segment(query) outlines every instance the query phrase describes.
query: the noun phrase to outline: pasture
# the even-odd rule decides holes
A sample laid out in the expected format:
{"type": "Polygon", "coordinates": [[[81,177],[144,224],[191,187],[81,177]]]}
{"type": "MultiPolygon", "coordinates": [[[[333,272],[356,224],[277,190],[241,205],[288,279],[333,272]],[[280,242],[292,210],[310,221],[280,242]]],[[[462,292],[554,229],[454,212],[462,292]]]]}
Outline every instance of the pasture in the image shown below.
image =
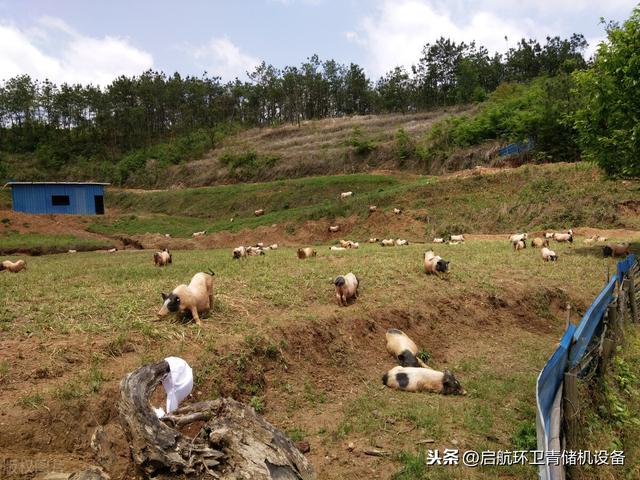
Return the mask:
{"type": "Polygon", "coordinates": [[[280,233],[290,235],[308,221],[337,222],[356,216],[362,234],[366,229],[376,235],[398,235],[397,224],[387,225],[374,223],[383,210],[390,212],[394,206],[403,208],[404,226],[414,231],[412,238],[440,236],[461,231],[468,233],[507,233],[514,229],[538,230],[547,229],[566,229],[569,225],[616,229],[622,228],[639,229],[640,184],[636,181],[619,182],[608,178],[588,163],[527,165],[512,169],[473,169],[441,177],[419,176],[403,174],[383,175],[376,174],[338,175],[285,180],[255,184],[238,184],[198,188],[188,188],[153,191],[116,190],[109,192],[108,209],[114,214],[92,219],[85,229],[91,232],[102,234],[122,233],[132,235],[151,233],[169,233],[175,237],[189,237],[193,231],[207,230],[210,234],[218,232],[234,232],[277,224],[280,233]],[[354,191],[354,196],[340,201],[339,194],[345,191],[354,191]],[[369,215],[368,205],[378,205],[377,215],[369,215]],[[266,209],[266,215],[255,217],[253,211],[259,208],[266,209]]]}
{"type": "MultiPolygon", "coordinates": [[[[246,402],[296,440],[307,440],[312,447],[308,456],[322,479],[355,478],[537,478],[534,466],[486,467],[476,469],[424,467],[424,448],[528,450],[535,448],[535,377],[564,330],[566,302],[572,305],[573,321],[577,321],[606,280],[607,268],[615,269],[615,261],[602,258],[598,247],[552,244],[560,258],[556,264],[544,263],[537,248],[515,253],[505,240],[478,240],[459,245],[434,245],[435,252],[452,262],[447,276],[425,276],[421,257],[431,244],[384,248],[364,243],[359,250],[330,253],[328,245],[318,245],[318,258],[297,260],[294,248],[282,248],[260,257],[232,261],[230,249],[175,251],[169,268],[154,268],[151,251],[89,252],[27,258],[28,270],[17,274],[0,273],[0,382],[4,393],[0,399],[2,429],[15,434],[0,437],[0,449],[9,454],[19,452],[74,468],[91,462],[90,437],[96,426],[117,424],[115,405],[119,380],[136,366],[171,355],[183,356],[193,367],[196,379],[193,394],[195,401],[227,394],[246,402]],[[425,351],[433,368],[452,370],[469,393],[463,397],[405,393],[383,388],[379,377],[395,364],[383,347],[386,328],[401,328],[425,351]],[[190,323],[155,318],[162,301],[160,295],[208,268],[214,269],[215,302],[201,329],[190,323]],[[331,279],[352,270],[361,279],[360,298],[348,307],[337,307],[331,279]],[[367,456],[362,451],[373,448],[389,453],[382,457],[367,456]]],[[[616,433],[593,424],[592,435],[598,440],[614,442],[616,433]]],[[[114,472],[126,467],[126,459],[113,460],[114,472]]]]}

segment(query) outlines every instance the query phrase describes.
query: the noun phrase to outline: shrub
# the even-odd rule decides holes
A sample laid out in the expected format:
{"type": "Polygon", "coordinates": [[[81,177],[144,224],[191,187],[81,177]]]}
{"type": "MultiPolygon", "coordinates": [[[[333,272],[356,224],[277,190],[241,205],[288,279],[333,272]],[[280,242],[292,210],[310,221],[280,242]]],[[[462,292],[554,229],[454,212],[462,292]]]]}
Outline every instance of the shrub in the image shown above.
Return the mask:
{"type": "Polygon", "coordinates": [[[577,98],[582,102],[573,119],[579,135],[579,142],[586,158],[594,161],[610,175],[640,176],[640,126],[638,122],[640,115],[640,106],[638,102],[638,79],[640,75],[640,7],[636,7],[631,16],[622,26],[611,24],[607,27],[608,41],[600,43],[592,69],[573,74],[577,84],[577,98]]]}
{"type": "Polygon", "coordinates": [[[265,155],[259,154],[254,150],[250,150],[240,153],[225,152],[218,158],[221,164],[228,167],[231,175],[240,180],[245,179],[250,179],[258,177],[267,170],[271,169],[279,162],[280,158],[275,155],[265,155]]]}
{"type": "Polygon", "coordinates": [[[395,146],[396,154],[402,166],[407,161],[415,156],[415,143],[413,140],[406,132],[402,127],[395,133],[395,146]]]}
{"type": "Polygon", "coordinates": [[[572,77],[564,74],[552,78],[540,77],[527,84],[504,83],[499,86],[480,107],[478,112],[473,116],[465,115],[452,116],[435,124],[423,139],[420,151],[420,158],[445,159],[454,149],[477,145],[489,140],[501,140],[506,143],[524,141],[533,138],[536,143],[536,159],[548,161],[574,161],[579,159],[579,150],[576,143],[576,133],[569,119],[576,106],[576,99],[570,94],[574,84],[572,77]]]}
{"type": "Polygon", "coordinates": [[[369,153],[376,149],[376,145],[370,139],[365,139],[362,130],[358,127],[354,127],[352,133],[350,140],[346,143],[350,146],[354,147],[355,152],[360,155],[364,155],[369,153]]]}

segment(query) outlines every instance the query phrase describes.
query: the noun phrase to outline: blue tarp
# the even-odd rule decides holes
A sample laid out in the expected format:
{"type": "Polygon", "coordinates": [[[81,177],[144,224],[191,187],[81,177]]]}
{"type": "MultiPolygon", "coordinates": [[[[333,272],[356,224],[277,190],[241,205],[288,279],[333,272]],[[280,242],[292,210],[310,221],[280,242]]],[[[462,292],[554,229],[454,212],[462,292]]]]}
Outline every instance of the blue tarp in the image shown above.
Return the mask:
{"type": "Polygon", "coordinates": [[[513,143],[499,149],[499,155],[500,157],[504,156],[513,155],[525,152],[531,150],[534,146],[534,141],[530,137],[528,141],[513,143]]]}

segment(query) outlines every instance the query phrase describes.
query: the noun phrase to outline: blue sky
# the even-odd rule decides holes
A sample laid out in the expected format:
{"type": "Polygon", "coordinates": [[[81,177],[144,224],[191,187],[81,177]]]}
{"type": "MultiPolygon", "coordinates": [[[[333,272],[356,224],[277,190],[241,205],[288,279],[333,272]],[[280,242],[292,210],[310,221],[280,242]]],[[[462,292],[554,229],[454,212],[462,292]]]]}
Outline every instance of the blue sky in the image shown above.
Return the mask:
{"type": "Polygon", "coordinates": [[[71,0],[0,0],[0,79],[25,72],[38,78],[105,85],[118,74],[134,75],[149,68],[198,76],[205,71],[230,80],[236,76],[246,80],[245,73],[262,59],[278,67],[299,63],[314,53],[346,63],[352,61],[362,65],[370,76],[376,78],[397,65],[409,66],[417,60],[422,46],[442,35],[460,41],[476,40],[493,51],[503,51],[522,37],[543,39],[548,35],[568,36],[573,32],[583,33],[593,46],[604,38],[600,17],[620,21],[627,18],[637,2],[626,0],[544,0],[515,2],[511,0],[356,0],[334,1],[328,0],[178,1],[116,0],[107,1],[71,0]]]}

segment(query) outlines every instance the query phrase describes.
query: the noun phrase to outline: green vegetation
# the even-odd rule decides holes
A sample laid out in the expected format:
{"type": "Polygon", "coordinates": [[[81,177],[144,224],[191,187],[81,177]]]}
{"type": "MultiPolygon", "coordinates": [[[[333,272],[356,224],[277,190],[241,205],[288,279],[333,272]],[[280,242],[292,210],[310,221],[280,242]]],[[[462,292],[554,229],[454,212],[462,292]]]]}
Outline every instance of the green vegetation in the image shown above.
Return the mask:
{"type": "Polygon", "coordinates": [[[576,100],[569,93],[573,86],[572,77],[568,75],[560,75],[552,78],[538,78],[527,84],[517,83],[502,83],[488,98],[473,115],[454,116],[435,124],[427,134],[418,151],[423,161],[443,160],[457,149],[477,145],[489,140],[499,140],[503,142],[535,141],[535,159],[542,161],[575,161],[580,159],[572,124],[567,119],[575,109],[576,100]]]}
{"type": "Polygon", "coordinates": [[[8,79],[0,84],[0,180],[9,177],[28,180],[105,180],[121,185],[149,187],[184,182],[194,185],[303,176],[329,172],[362,171],[369,161],[432,174],[464,167],[468,162],[446,162],[461,149],[475,147],[487,141],[513,142],[533,140],[535,148],[530,157],[539,162],[576,161],[583,157],[597,162],[609,175],[639,175],[636,91],[640,13],[638,7],[624,25],[607,24],[608,43],[601,44],[592,66],[582,56],[587,45],[583,35],[574,34],[569,38],[549,37],[543,45],[534,40],[521,40],[504,55],[491,54],[484,47],[441,38],[425,46],[410,73],[397,67],[373,83],[357,64],[342,65],[333,60],[321,61],[316,54],[297,67],[278,69],[263,62],[250,74],[251,82],[222,82],[217,78],[194,78],[149,71],[130,78],[122,76],[106,87],[57,85],[24,75],[8,79]],[[351,136],[312,138],[316,127],[300,121],[331,119],[344,123],[352,115],[424,113],[449,106],[479,104],[472,115],[455,115],[439,123],[429,132],[399,129],[391,143],[369,135],[361,125],[334,126],[332,134],[345,127],[351,136]],[[253,126],[264,135],[279,152],[271,151],[245,131],[253,126]],[[186,162],[206,157],[207,169],[186,162]],[[308,133],[301,139],[294,139],[303,128],[308,133]],[[316,142],[312,156],[305,147],[316,142]],[[264,133],[262,127],[282,127],[264,133]]]}
{"type": "MultiPolygon", "coordinates": [[[[19,233],[10,230],[7,234],[2,232],[3,228],[0,225],[0,252],[27,251],[46,253],[55,252],[65,252],[70,249],[74,249],[79,251],[92,250],[111,248],[112,243],[107,240],[82,238],[71,235],[52,235],[33,233],[19,233]]],[[[10,223],[5,224],[10,228],[10,223]]]]}
{"type": "MultiPolygon", "coordinates": [[[[299,223],[308,220],[334,221],[339,218],[357,214],[364,220],[368,215],[368,206],[372,204],[388,209],[393,206],[403,206],[405,213],[424,223],[426,236],[445,235],[462,231],[467,233],[508,232],[514,229],[529,230],[597,225],[602,228],[640,228],[640,220],[633,210],[622,206],[640,201],[640,190],[637,182],[616,182],[603,177],[596,167],[581,163],[570,165],[530,165],[486,175],[479,173],[460,178],[415,177],[411,178],[375,175],[326,176],[285,181],[151,192],[114,191],[109,194],[109,204],[126,213],[115,217],[96,218],[88,228],[92,232],[138,234],[158,232],[187,237],[194,231],[206,230],[210,233],[221,231],[235,232],[260,226],[287,225],[287,231],[293,233],[299,223]],[[356,192],[353,197],[340,201],[338,193],[349,190],[356,192]],[[264,207],[265,216],[254,217],[253,210],[264,207]]],[[[366,235],[366,227],[361,227],[366,235]]]]}
{"type": "Polygon", "coordinates": [[[640,435],[640,333],[631,325],[627,325],[623,342],[612,362],[603,381],[595,379],[581,385],[581,431],[585,449],[595,450],[623,450],[625,455],[624,467],[616,466],[586,466],[578,468],[583,478],[636,478],[640,446],[637,441],[640,435]]]}
{"type": "Polygon", "coordinates": [[[392,477],[393,480],[419,480],[427,477],[427,471],[430,469],[427,466],[427,458],[425,450],[421,448],[416,455],[402,451],[397,456],[397,460],[403,464],[403,468],[392,477]]]}
{"type": "Polygon", "coordinates": [[[263,177],[269,169],[272,169],[278,163],[279,159],[276,155],[260,155],[254,150],[250,150],[243,153],[236,154],[227,152],[221,154],[219,160],[222,165],[229,168],[231,177],[237,180],[255,180],[263,177]]]}
{"type": "MultiPolygon", "coordinates": [[[[297,66],[286,66],[280,69],[262,62],[250,75],[250,81],[223,81],[216,77],[193,77],[148,70],[137,76],[120,76],[103,89],[90,85],[55,84],[45,79],[33,79],[24,74],[0,82],[0,181],[8,177],[20,180],[101,180],[123,185],[141,186],[166,185],[166,169],[203,156],[206,151],[224,146],[225,138],[241,129],[289,124],[300,126],[303,121],[373,114],[417,112],[480,101],[503,82],[525,82],[542,75],[553,76],[585,68],[587,64],[582,53],[586,45],[584,36],[575,34],[569,38],[549,37],[543,45],[534,40],[522,40],[502,56],[481,46],[442,38],[425,45],[410,74],[398,67],[375,81],[367,77],[362,67],[354,63],[341,64],[332,59],[323,61],[315,54],[297,66]]],[[[231,165],[226,175],[214,176],[218,180],[257,178],[251,163],[266,171],[270,171],[278,160],[274,155],[261,153],[255,146],[245,144],[243,149],[221,159],[231,165]]],[[[378,144],[355,133],[347,146],[354,149],[358,157],[369,155],[378,144]]],[[[306,158],[303,153],[298,158],[297,176],[305,175],[306,158]]]]}
{"type": "Polygon", "coordinates": [[[110,192],[109,201],[111,205],[129,214],[119,216],[113,223],[107,218],[97,218],[87,229],[92,232],[109,233],[122,232],[132,234],[151,232],[169,233],[175,236],[190,236],[193,231],[205,230],[210,233],[226,230],[233,231],[291,221],[318,220],[356,212],[364,202],[384,201],[384,198],[407,187],[395,177],[378,175],[346,175],[342,176],[312,177],[296,180],[287,180],[258,184],[246,184],[140,193],[125,191],[110,192]],[[339,193],[351,189],[356,190],[355,200],[339,200],[339,193]],[[253,211],[263,207],[267,213],[255,218],[253,211]]]}
{"type": "Polygon", "coordinates": [[[347,143],[349,146],[353,147],[355,152],[359,155],[365,155],[375,150],[376,146],[374,142],[364,137],[361,127],[354,127],[352,132],[351,137],[347,143]]]}
{"type": "Polygon", "coordinates": [[[402,166],[409,160],[415,157],[416,153],[416,147],[415,142],[406,131],[402,127],[396,132],[395,139],[395,146],[396,154],[398,158],[400,166],[402,166]]]}
{"type": "Polygon", "coordinates": [[[640,7],[636,7],[630,18],[621,25],[609,24],[607,28],[608,43],[600,43],[593,67],[583,72],[574,74],[577,81],[576,95],[582,101],[574,121],[579,134],[579,142],[585,157],[594,161],[610,175],[640,176],[640,106],[638,102],[638,80],[640,76],[640,7]]]}
{"type": "Polygon", "coordinates": [[[186,134],[168,142],[156,144],[145,148],[137,149],[128,153],[121,158],[115,166],[115,171],[110,178],[119,184],[130,183],[143,186],[157,184],[159,176],[162,176],[167,166],[174,165],[193,159],[201,157],[204,153],[214,147],[224,135],[235,131],[235,128],[224,125],[220,128],[209,130],[200,129],[186,134]]]}
{"type": "Polygon", "coordinates": [[[44,404],[44,399],[41,394],[36,393],[19,398],[18,404],[28,408],[34,409],[38,408],[44,404]]]}
{"type": "MultiPolygon", "coordinates": [[[[506,241],[478,241],[456,246],[440,245],[437,252],[452,262],[452,272],[444,279],[424,276],[419,262],[425,245],[385,249],[375,245],[362,245],[360,249],[334,254],[323,248],[317,258],[299,262],[293,248],[282,248],[238,263],[230,259],[228,250],[173,251],[174,263],[165,269],[154,268],[148,251],[121,251],[118,258],[91,252],[30,258],[30,269],[15,275],[0,274],[0,329],[5,337],[43,344],[26,358],[11,357],[11,373],[25,369],[25,365],[46,365],[50,372],[68,371],[68,361],[73,361],[74,369],[60,378],[48,376],[46,386],[31,387],[39,396],[21,401],[8,390],[10,401],[26,407],[45,404],[53,410],[65,402],[94,402],[97,394],[117,391],[117,381],[133,366],[172,354],[184,356],[195,369],[197,399],[231,394],[266,412],[273,423],[302,432],[327,431],[321,438],[332,452],[349,440],[363,446],[378,441],[415,457],[417,441],[428,437],[447,447],[454,438],[461,448],[497,448],[485,439],[497,436],[507,449],[528,440],[529,430],[521,425],[533,418],[535,370],[543,365],[562,329],[565,319],[552,316],[541,320],[545,328],[525,327],[510,308],[533,315],[542,290],[549,299],[565,299],[576,305],[587,305],[602,286],[602,262],[578,246],[558,245],[559,263],[544,264],[535,250],[513,253],[506,241]],[[453,370],[469,393],[464,397],[412,394],[380,388],[379,375],[394,363],[380,347],[381,358],[361,355],[371,341],[379,346],[379,334],[398,308],[403,312],[423,312],[431,305],[441,305],[434,332],[415,339],[432,354],[430,365],[453,370]],[[204,328],[154,316],[161,303],[160,294],[209,266],[216,272],[214,310],[204,318],[204,328]],[[360,299],[347,309],[334,306],[329,280],[338,272],[351,270],[364,279],[360,299]],[[497,333],[478,337],[473,326],[478,321],[489,322],[484,328],[497,333]],[[363,318],[370,319],[378,334],[356,327],[363,318]],[[497,294],[507,307],[491,308],[488,299],[497,294]],[[331,359],[307,358],[313,350],[324,356],[329,348],[331,359]],[[338,342],[353,335],[361,344],[338,342]],[[456,324],[456,336],[443,335],[456,324]],[[305,378],[299,375],[300,369],[313,372],[305,378]],[[336,378],[337,385],[328,385],[326,378],[336,378]],[[308,337],[309,331],[317,331],[320,337],[308,337]],[[445,347],[439,339],[456,342],[445,347]],[[460,328],[461,321],[473,323],[460,328]],[[478,301],[468,308],[469,299],[478,301]]],[[[469,478],[469,470],[443,469],[427,470],[427,478],[436,475],[469,478]]],[[[518,478],[535,478],[534,467],[514,467],[502,472],[518,478]]],[[[476,469],[472,478],[495,478],[496,471],[476,469]]],[[[386,467],[401,471],[410,457],[386,467]]],[[[621,384],[633,385],[632,379],[621,369],[621,384]]],[[[638,369],[631,359],[624,359],[632,373],[638,369]]],[[[313,443],[319,440],[314,432],[304,436],[313,443]]]]}
{"type": "Polygon", "coordinates": [[[264,399],[258,396],[254,396],[250,398],[249,404],[252,408],[253,407],[256,412],[256,413],[261,414],[264,412],[265,406],[264,399]]]}

